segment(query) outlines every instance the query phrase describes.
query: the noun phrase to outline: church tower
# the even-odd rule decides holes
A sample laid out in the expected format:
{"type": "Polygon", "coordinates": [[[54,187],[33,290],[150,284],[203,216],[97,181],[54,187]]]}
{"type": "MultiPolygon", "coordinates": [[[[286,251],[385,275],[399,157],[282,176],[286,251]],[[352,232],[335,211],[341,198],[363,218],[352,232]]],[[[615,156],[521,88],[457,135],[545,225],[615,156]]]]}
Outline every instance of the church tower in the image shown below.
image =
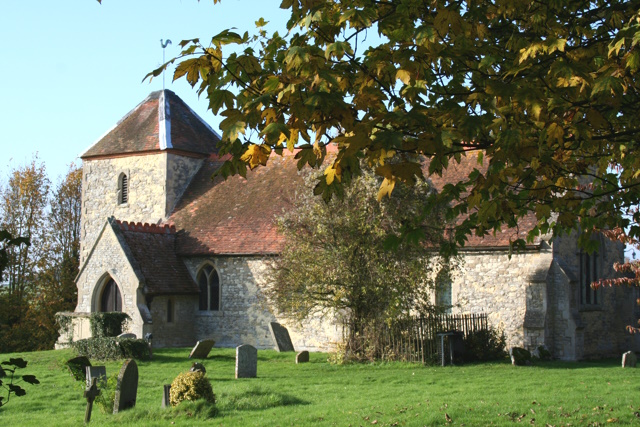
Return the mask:
{"type": "Polygon", "coordinates": [[[80,156],[83,162],[81,239],[80,265],[83,265],[107,219],[112,216],[119,220],[156,224],[162,222],[169,216],[188,184],[207,158],[218,151],[216,146],[220,136],[176,95],[169,90],[155,91],[120,120],[116,125],[80,156]]]}

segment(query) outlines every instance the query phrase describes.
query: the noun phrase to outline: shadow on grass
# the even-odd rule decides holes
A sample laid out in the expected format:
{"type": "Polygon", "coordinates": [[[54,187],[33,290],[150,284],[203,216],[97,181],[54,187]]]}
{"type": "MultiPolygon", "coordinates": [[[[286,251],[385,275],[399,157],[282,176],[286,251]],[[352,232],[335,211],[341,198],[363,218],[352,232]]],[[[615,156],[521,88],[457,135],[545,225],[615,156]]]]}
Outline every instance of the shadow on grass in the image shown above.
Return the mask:
{"type": "Polygon", "coordinates": [[[305,405],[309,405],[310,402],[302,400],[294,396],[260,388],[248,390],[223,396],[219,398],[220,409],[224,411],[250,411],[263,410],[282,406],[305,405]]]}

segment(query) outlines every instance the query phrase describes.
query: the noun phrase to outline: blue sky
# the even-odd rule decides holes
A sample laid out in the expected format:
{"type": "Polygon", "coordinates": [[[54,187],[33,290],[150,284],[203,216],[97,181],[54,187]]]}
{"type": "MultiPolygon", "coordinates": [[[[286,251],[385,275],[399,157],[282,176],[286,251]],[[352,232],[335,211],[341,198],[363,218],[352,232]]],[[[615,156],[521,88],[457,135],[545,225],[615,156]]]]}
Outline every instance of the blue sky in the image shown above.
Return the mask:
{"type": "MultiPolygon", "coordinates": [[[[0,82],[1,88],[0,119],[2,158],[0,165],[0,182],[5,182],[10,168],[28,163],[36,152],[46,165],[49,176],[54,182],[67,171],[68,165],[151,92],[162,88],[162,78],[141,82],[144,76],[162,63],[161,39],[173,40],[166,50],[166,60],[179,54],[178,41],[198,37],[205,41],[225,28],[236,27],[238,32],[255,29],[254,22],[261,17],[284,29],[287,16],[279,8],[280,0],[224,0],[216,5],[210,0],[105,0],[100,4],[95,0],[11,0],[3,3],[0,13],[0,82]]],[[[196,92],[183,80],[173,83],[171,73],[166,74],[166,88],[172,90],[217,130],[220,120],[207,111],[206,98],[198,99],[196,92]]]]}

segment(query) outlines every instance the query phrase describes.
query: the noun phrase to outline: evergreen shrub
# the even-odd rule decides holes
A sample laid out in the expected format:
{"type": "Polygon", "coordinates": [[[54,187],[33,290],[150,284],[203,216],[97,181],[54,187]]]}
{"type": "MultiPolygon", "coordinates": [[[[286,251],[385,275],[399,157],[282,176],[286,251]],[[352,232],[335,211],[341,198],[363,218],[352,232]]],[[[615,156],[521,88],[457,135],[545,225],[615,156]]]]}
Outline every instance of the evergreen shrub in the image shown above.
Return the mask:
{"type": "Polygon", "coordinates": [[[185,372],[178,375],[172,382],[170,392],[170,402],[172,406],[176,406],[183,401],[187,400],[192,401],[203,399],[210,403],[215,404],[216,400],[209,380],[202,371],[195,371],[193,372],[185,372]]]}

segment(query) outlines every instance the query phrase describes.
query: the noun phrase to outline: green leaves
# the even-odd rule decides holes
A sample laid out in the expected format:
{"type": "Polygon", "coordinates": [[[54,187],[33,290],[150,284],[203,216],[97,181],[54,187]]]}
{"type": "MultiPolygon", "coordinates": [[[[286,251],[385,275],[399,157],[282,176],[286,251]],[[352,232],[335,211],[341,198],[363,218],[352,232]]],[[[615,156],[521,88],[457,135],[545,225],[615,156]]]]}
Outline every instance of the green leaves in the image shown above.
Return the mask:
{"type": "Polygon", "coordinates": [[[320,165],[328,144],[337,143],[337,161],[327,169],[315,191],[327,199],[344,192],[344,188],[360,171],[358,167],[346,167],[362,160],[376,169],[380,177],[379,197],[392,195],[399,182],[419,182],[423,176],[420,154],[430,158],[428,174],[440,174],[464,154],[479,151],[484,155],[482,178],[476,182],[462,175],[454,185],[457,214],[472,206],[478,211],[465,219],[464,233],[487,233],[533,212],[539,220],[536,229],[558,233],[580,221],[599,228],[629,225],[630,207],[640,203],[640,194],[633,189],[640,185],[640,157],[627,155],[640,132],[637,114],[640,99],[637,72],[640,67],[640,26],[636,9],[621,0],[605,3],[505,0],[455,3],[402,1],[389,3],[335,2],[324,1],[304,2],[284,1],[280,6],[290,11],[286,37],[267,33],[264,20],[257,21],[257,34],[241,36],[228,29],[213,37],[210,46],[201,46],[198,39],[182,42],[183,52],[175,76],[208,93],[211,111],[223,114],[221,153],[231,154],[234,160],[225,165],[223,174],[241,172],[264,163],[264,153],[299,146],[298,135],[307,143],[296,156],[299,167],[320,165]],[[547,206],[564,212],[549,230],[547,206]],[[588,176],[594,185],[587,189],[575,188],[576,176],[588,176]],[[607,168],[617,168],[620,177],[607,177],[607,168]],[[257,135],[261,141],[240,140],[245,135],[257,135]],[[566,194],[581,193],[577,203],[566,194]]]}

